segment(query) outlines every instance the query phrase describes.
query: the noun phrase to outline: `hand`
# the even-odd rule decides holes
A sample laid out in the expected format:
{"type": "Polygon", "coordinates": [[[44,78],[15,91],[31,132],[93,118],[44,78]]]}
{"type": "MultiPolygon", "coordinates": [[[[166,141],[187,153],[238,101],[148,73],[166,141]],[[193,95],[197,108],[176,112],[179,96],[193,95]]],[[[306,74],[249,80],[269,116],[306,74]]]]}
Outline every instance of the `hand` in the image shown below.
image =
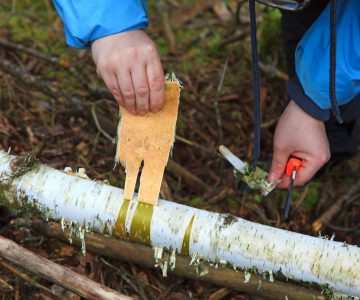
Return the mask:
{"type": "Polygon", "coordinates": [[[145,32],[141,30],[135,30],[107,36],[94,41],[91,46],[93,58],[97,68],[97,72],[102,78],[109,89],[119,104],[125,107],[131,114],[145,115],[150,109],[153,113],[161,110],[164,102],[164,88],[165,84],[164,75],[158,51],[155,44],[145,32]]]}
{"type": "Polygon", "coordinates": [[[274,151],[271,169],[269,173],[269,181],[276,180],[282,178],[282,180],[278,186],[280,188],[288,188],[291,179],[285,175],[283,176],[289,156],[292,155],[302,159],[302,165],[297,173],[294,185],[301,186],[311,179],[315,174],[330,158],[330,152],[328,140],[326,135],[324,123],[312,117],[302,110],[298,105],[291,101],[286,108],[279,120],[276,128],[274,140],[274,151]]]}

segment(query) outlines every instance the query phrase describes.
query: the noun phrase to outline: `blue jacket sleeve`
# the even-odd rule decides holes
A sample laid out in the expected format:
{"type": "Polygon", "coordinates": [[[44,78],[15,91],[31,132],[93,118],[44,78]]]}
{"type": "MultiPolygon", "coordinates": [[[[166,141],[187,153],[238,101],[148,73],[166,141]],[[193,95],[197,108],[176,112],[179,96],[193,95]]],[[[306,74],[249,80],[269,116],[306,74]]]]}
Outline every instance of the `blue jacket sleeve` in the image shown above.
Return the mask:
{"type": "Polygon", "coordinates": [[[106,36],[126,31],[143,28],[147,27],[148,23],[146,0],[53,0],[57,12],[64,23],[65,34],[68,45],[75,48],[81,48],[85,47],[92,41],[100,38],[106,36]]]}
{"type": "MultiPolygon", "coordinates": [[[[297,78],[293,78],[288,82],[287,87],[290,97],[300,106],[311,115],[320,120],[325,120],[329,118],[330,101],[329,92],[330,47],[330,8],[329,4],[322,13],[305,34],[302,38],[297,47],[295,55],[295,62],[297,78]]],[[[338,105],[343,105],[348,103],[360,95],[360,0],[341,0],[337,1],[336,14],[337,47],[336,48],[336,96],[338,105]]]]}

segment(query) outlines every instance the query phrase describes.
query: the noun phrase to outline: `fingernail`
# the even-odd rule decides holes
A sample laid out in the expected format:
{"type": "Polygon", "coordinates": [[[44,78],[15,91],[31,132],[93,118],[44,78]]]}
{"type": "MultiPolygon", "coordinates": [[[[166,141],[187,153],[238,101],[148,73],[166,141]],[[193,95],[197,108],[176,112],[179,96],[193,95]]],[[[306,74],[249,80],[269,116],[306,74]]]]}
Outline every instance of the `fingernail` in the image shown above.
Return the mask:
{"type": "Polygon", "coordinates": [[[160,112],[160,108],[153,108],[150,110],[154,113],[158,112],[159,110],[160,112]]]}
{"type": "Polygon", "coordinates": [[[145,116],[147,112],[144,110],[138,110],[137,113],[141,116],[145,116]]]}

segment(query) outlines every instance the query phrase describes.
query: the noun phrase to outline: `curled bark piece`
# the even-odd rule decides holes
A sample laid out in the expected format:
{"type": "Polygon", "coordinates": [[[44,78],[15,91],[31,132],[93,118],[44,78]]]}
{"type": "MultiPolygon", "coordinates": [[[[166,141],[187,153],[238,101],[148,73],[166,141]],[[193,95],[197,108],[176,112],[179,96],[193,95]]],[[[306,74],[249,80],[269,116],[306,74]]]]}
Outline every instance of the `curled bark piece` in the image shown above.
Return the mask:
{"type": "Polygon", "coordinates": [[[191,256],[196,267],[201,271],[210,263],[227,265],[245,270],[254,270],[271,278],[270,274],[280,273],[287,277],[298,281],[314,283],[351,296],[360,296],[360,248],[339,242],[308,236],[250,222],[227,214],[222,214],[200,210],[164,200],[159,200],[158,205],[153,206],[138,202],[136,198],[131,201],[125,200],[123,190],[86,179],[75,177],[39,164],[26,157],[16,157],[0,151],[0,202],[10,207],[18,207],[24,209],[35,209],[43,219],[49,218],[57,220],[63,218],[78,228],[77,232],[83,232],[83,226],[97,232],[106,233],[138,243],[159,248],[164,248],[177,253],[191,256]]]}

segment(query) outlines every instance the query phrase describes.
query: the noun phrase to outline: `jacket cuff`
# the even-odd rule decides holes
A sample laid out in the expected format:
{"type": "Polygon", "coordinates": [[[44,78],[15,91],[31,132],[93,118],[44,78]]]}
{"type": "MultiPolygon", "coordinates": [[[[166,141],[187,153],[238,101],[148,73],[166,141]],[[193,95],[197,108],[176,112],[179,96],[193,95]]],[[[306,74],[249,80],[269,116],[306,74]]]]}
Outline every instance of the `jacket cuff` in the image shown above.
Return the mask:
{"type": "Polygon", "coordinates": [[[286,84],[286,88],[289,95],[292,100],[307,113],[314,118],[323,121],[327,121],[330,117],[330,110],[328,109],[324,110],[319,107],[306,95],[298,78],[293,76],[286,84]]]}
{"type": "Polygon", "coordinates": [[[58,12],[60,17],[64,23],[66,39],[69,46],[77,48],[81,48],[88,47],[92,41],[107,36],[122,32],[145,28],[148,24],[147,9],[146,0],[82,0],[53,0],[55,7],[58,12]]]}
{"type": "Polygon", "coordinates": [[[144,29],[148,27],[148,22],[144,22],[131,27],[125,29],[118,27],[120,28],[115,28],[106,32],[104,31],[97,33],[92,36],[87,40],[83,40],[74,36],[65,28],[65,32],[66,42],[67,45],[73,48],[81,49],[90,48],[92,42],[93,42],[98,39],[108,36],[124,32],[141,29],[144,29]]]}

